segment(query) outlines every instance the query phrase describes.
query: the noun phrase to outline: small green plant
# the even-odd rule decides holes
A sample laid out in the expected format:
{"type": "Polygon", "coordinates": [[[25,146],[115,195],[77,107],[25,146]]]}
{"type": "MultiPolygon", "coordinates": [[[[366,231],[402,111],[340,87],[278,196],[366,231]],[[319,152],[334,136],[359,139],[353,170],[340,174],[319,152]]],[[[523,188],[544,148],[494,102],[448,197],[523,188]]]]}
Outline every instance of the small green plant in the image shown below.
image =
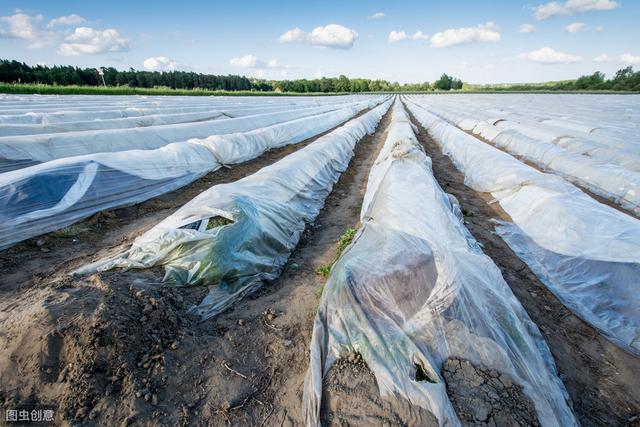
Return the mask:
{"type": "Polygon", "coordinates": [[[217,216],[209,218],[208,223],[206,229],[209,230],[215,228],[224,226],[233,223],[233,221],[221,216],[217,216]]]}
{"type": "Polygon", "coordinates": [[[340,257],[342,253],[346,248],[352,241],[356,234],[357,229],[353,228],[348,228],[343,234],[339,240],[337,250],[333,260],[328,264],[322,265],[316,268],[315,272],[320,275],[326,278],[328,277],[332,267],[337,261],[340,257]]]}

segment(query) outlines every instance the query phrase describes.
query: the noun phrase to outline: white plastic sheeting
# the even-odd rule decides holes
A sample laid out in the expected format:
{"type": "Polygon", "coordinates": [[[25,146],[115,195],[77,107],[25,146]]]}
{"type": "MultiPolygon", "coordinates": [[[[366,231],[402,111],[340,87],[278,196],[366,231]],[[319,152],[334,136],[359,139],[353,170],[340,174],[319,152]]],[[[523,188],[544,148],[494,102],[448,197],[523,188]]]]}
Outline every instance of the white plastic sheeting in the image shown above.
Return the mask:
{"type": "MultiPolygon", "coordinates": [[[[478,119],[463,112],[442,111],[436,106],[425,106],[429,111],[446,119],[456,125],[481,137],[512,154],[520,156],[544,169],[557,173],[571,181],[599,195],[612,200],[636,214],[640,214],[640,173],[615,164],[605,162],[599,157],[591,156],[597,153],[589,150],[589,155],[575,153],[551,142],[553,138],[561,138],[556,134],[543,130],[536,130],[532,125],[524,126],[517,123],[506,126],[504,120],[497,121],[495,125],[484,120],[478,119]],[[519,131],[521,131],[533,136],[527,136],[519,131]]],[[[607,150],[617,157],[627,159],[630,164],[634,163],[633,154],[617,150],[607,150]]],[[[640,169],[640,156],[636,155],[635,161],[640,169]]],[[[422,101],[428,102],[428,98],[423,98],[422,101]]]]}
{"type": "Polygon", "coordinates": [[[638,146],[640,142],[640,111],[637,107],[640,100],[640,95],[625,95],[555,94],[508,94],[469,94],[417,96],[411,98],[422,104],[458,112],[464,111],[469,117],[486,119],[494,124],[498,119],[511,124],[534,124],[536,129],[557,134],[555,136],[638,153],[638,146]]]}
{"type": "Polygon", "coordinates": [[[615,209],[598,202],[558,176],[542,173],[522,163],[508,154],[486,144],[427,111],[410,101],[409,108],[424,127],[465,176],[465,184],[478,191],[491,193],[514,222],[497,227],[498,232],[514,251],[568,308],[603,333],[610,340],[630,352],[640,354],[640,221],[615,209]]]}
{"type": "Polygon", "coordinates": [[[302,141],[332,128],[347,120],[363,109],[376,105],[376,99],[337,110],[242,133],[219,135],[170,144],[155,150],[132,150],[113,153],[102,153],[59,159],[14,171],[0,174],[0,249],[19,241],[66,226],[101,210],[140,202],[179,188],[224,165],[236,164],[250,160],[271,149],[302,141]]]}
{"type": "Polygon", "coordinates": [[[209,294],[194,311],[205,318],[215,316],[239,298],[257,289],[264,280],[271,280],[277,277],[307,224],[314,220],[335,183],[348,165],[358,141],[368,133],[372,133],[389,106],[390,100],[379,106],[260,171],[233,183],[217,185],[202,193],[136,240],[128,251],[78,270],[78,273],[121,267],[145,268],[160,264],[165,266],[165,281],[180,285],[211,285],[209,294]]]}
{"type": "Polygon", "coordinates": [[[440,368],[447,358],[455,357],[508,374],[534,402],[540,422],[549,426],[566,426],[577,424],[566,402],[566,391],[556,375],[552,357],[538,330],[504,281],[497,266],[484,254],[464,226],[457,203],[441,189],[432,174],[431,163],[416,140],[410,122],[401,104],[397,101],[385,144],[371,171],[361,214],[362,228],[334,266],[324,289],[313,330],[310,367],[305,382],[303,402],[307,425],[319,425],[323,376],[337,359],[354,350],[360,353],[374,374],[382,397],[388,399],[404,399],[435,414],[441,426],[461,424],[449,400],[440,368]],[[420,365],[431,381],[416,381],[416,364],[420,365]]]}
{"type": "MultiPolygon", "coordinates": [[[[153,149],[175,142],[184,141],[190,138],[205,138],[211,135],[246,131],[337,109],[350,105],[339,103],[316,107],[307,107],[229,119],[219,119],[197,122],[166,125],[138,128],[83,131],[35,135],[28,135],[0,137],[0,172],[16,169],[38,162],[79,155],[137,149],[153,149]]],[[[360,102],[368,100],[360,98],[360,102]]]]}

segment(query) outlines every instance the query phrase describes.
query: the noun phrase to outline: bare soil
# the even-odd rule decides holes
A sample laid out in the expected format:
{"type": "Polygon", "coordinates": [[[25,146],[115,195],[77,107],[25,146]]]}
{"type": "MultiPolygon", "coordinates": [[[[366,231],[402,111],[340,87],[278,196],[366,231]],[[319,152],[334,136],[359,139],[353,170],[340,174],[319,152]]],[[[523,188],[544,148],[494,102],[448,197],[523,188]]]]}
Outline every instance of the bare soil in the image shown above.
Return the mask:
{"type": "Polygon", "coordinates": [[[564,383],[572,401],[574,412],[582,426],[626,425],[640,425],[640,358],[633,356],[606,340],[593,328],[569,311],[546,287],[494,231],[493,219],[511,220],[489,193],[479,193],[464,185],[464,175],[457,170],[451,161],[412,116],[414,123],[420,131],[418,137],[428,155],[432,158],[434,175],[443,189],[457,198],[465,218],[465,224],[475,238],[482,244],[484,253],[491,257],[501,271],[503,276],[532,319],[537,324],[546,340],[554,357],[559,376],[564,383]]]}
{"type": "Polygon", "coordinates": [[[321,425],[326,426],[404,426],[408,425],[431,426],[438,426],[437,419],[428,411],[405,400],[397,400],[389,401],[380,397],[375,376],[358,354],[352,353],[344,358],[338,359],[329,370],[323,382],[323,392],[321,410],[321,425]]]}
{"type": "Polygon", "coordinates": [[[539,426],[534,403],[522,392],[522,387],[515,383],[506,374],[473,365],[470,361],[450,358],[444,362],[442,371],[447,387],[447,392],[464,426],[481,426],[485,425],[508,426],[539,426]]]}

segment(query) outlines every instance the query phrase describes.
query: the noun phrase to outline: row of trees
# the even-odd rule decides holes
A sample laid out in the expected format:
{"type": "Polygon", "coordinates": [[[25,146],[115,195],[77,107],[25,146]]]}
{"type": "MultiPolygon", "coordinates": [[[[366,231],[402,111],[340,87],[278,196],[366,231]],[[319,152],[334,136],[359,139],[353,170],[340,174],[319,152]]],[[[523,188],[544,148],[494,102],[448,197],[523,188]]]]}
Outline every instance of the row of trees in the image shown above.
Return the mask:
{"type": "Polygon", "coordinates": [[[492,85],[472,87],[477,90],[502,91],[530,91],[534,90],[553,91],[561,91],[584,90],[596,91],[600,90],[623,91],[640,91],[640,71],[635,71],[631,66],[618,70],[611,79],[606,79],[606,76],[601,72],[596,72],[590,75],[582,76],[575,80],[537,84],[520,84],[493,86],[492,85]]]}
{"type": "MultiPolygon", "coordinates": [[[[231,75],[223,76],[181,71],[160,72],[138,71],[132,68],[126,71],[120,71],[111,67],[103,68],[105,84],[109,86],[123,86],[145,88],[164,87],[174,89],[199,89],[237,91],[242,90],[295,92],[299,93],[372,92],[420,92],[438,90],[459,90],[463,88],[463,81],[445,74],[433,83],[401,84],[394,82],[356,78],[350,79],[343,75],[336,78],[328,78],[272,81],[252,79],[243,76],[231,75]]],[[[98,86],[102,84],[102,78],[94,68],[82,68],[70,66],[31,66],[20,62],[0,59],[0,82],[11,83],[34,83],[65,86],[73,85],[90,86],[98,86]]],[[[465,89],[488,91],[571,90],[595,90],[640,91],[640,71],[634,72],[631,66],[618,71],[613,78],[607,80],[603,73],[598,72],[569,81],[538,84],[527,84],[470,86],[465,89]]]]}
{"type": "MultiPolygon", "coordinates": [[[[234,75],[222,76],[180,71],[161,72],[139,71],[132,69],[121,71],[111,67],[102,68],[106,85],[111,86],[124,86],[145,88],[164,87],[175,89],[199,89],[235,91],[241,90],[296,92],[300,93],[367,92],[377,92],[420,91],[462,89],[462,81],[451,77],[445,74],[432,85],[427,82],[414,84],[401,84],[384,80],[375,80],[356,78],[350,79],[343,75],[336,78],[326,78],[272,81],[252,79],[234,75]]],[[[30,83],[67,86],[71,85],[98,86],[102,84],[102,78],[94,68],[82,68],[70,66],[48,66],[40,65],[32,66],[16,61],[0,60],[0,82],[11,83],[30,83]]]]}
{"type": "MultiPolygon", "coordinates": [[[[226,90],[230,91],[243,90],[251,90],[253,86],[252,81],[245,77],[233,75],[223,76],[211,75],[180,71],[160,72],[138,71],[131,68],[127,71],[120,71],[110,66],[103,68],[105,84],[111,86],[123,86],[147,88],[160,87],[168,87],[174,89],[192,89],[196,88],[214,90],[226,90]]],[[[95,86],[102,85],[102,79],[95,68],[82,68],[70,66],[54,66],[50,67],[41,65],[32,66],[16,61],[0,60],[0,81],[8,83],[34,83],[66,86],[73,85],[82,85],[95,86]]]]}

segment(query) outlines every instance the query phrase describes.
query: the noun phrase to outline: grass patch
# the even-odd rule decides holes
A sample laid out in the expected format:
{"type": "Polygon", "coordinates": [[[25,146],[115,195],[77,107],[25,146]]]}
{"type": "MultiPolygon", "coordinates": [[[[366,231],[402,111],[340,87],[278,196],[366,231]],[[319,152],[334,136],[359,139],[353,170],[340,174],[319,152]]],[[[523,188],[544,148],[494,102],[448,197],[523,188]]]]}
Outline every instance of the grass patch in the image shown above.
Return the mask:
{"type": "MultiPolygon", "coordinates": [[[[356,234],[357,229],[353,228],[348,228],[343,234],[339,240],[337,250],[333,260],[328,264],[322,265],[316,268],[315,272],[320,275],[326,278],[329,276],[331,269],[340,257],[342,253],[346,248],[352,241],[356,234]]],[[[322,290],[320,290],[320,295],[322,294],[322,290]]]]}

